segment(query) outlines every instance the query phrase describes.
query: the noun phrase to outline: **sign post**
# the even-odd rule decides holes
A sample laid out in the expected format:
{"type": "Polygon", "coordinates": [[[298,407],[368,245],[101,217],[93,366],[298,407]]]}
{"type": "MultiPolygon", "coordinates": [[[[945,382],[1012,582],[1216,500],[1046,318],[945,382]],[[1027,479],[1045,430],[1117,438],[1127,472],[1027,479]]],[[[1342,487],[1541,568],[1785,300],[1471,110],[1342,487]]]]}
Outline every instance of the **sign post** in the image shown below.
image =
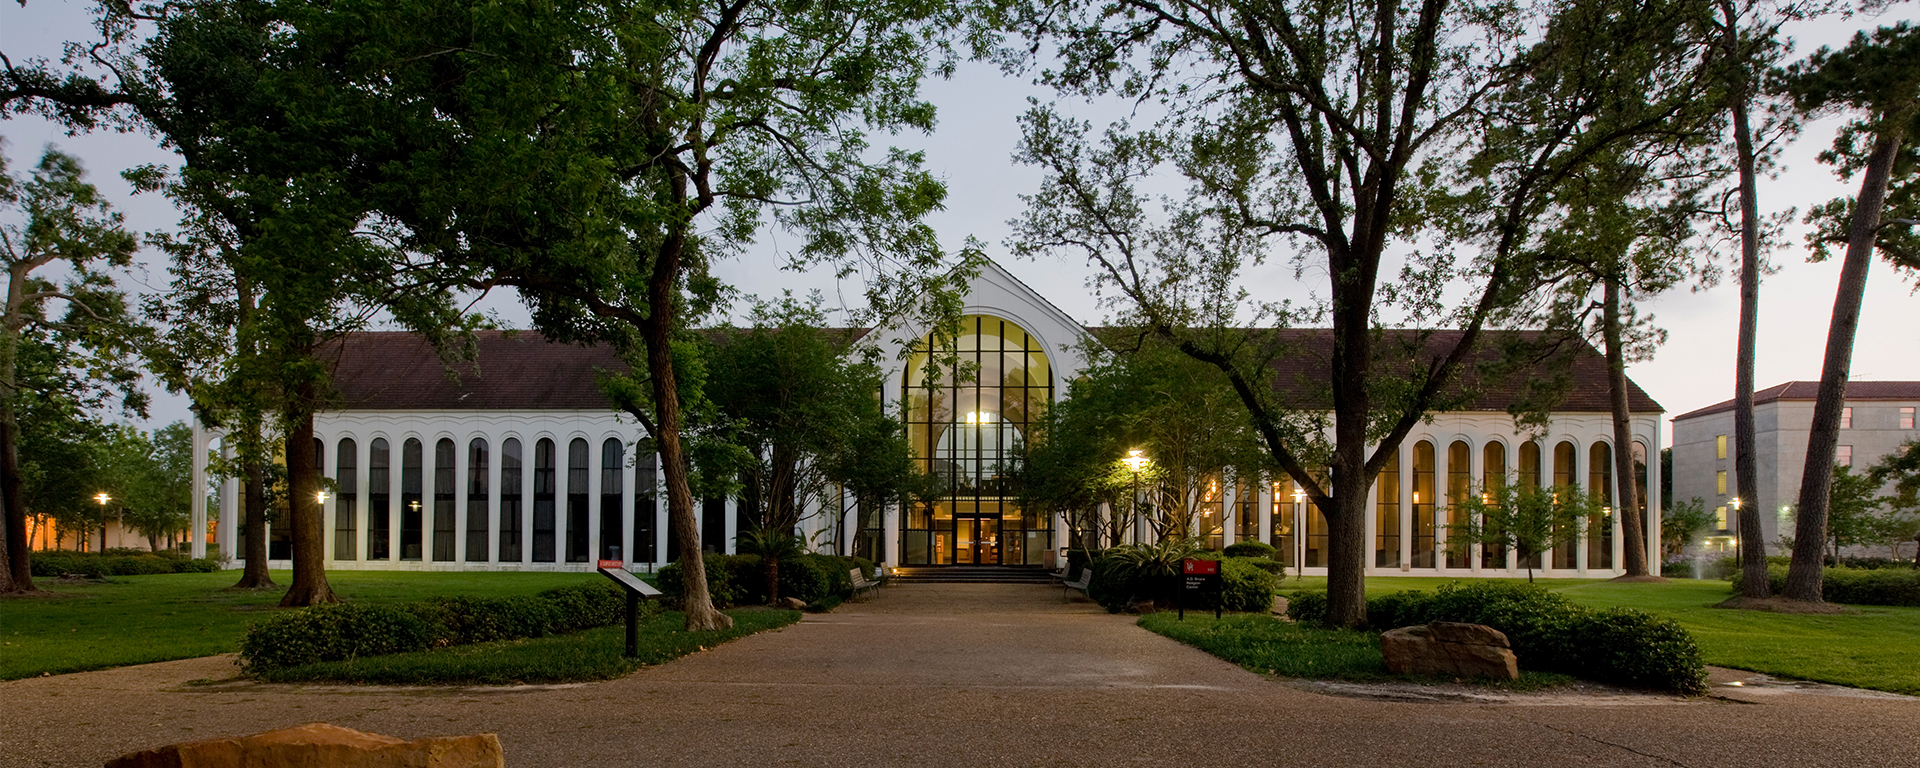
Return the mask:
{"type": "Polygon", "coordinates": [[[1185,559],[1182,563],[1182,581],[1179,600],[1179,619],[1184,621],[1184,609],[1187,593],[1199,594],[1210,593],[1216,595],[1216,619],[1221,618],[1221,606],[1223,594],[1223,583],[1220,571],[1221,560],[1185,559]]]}
{"type": "Polygon", "coordinates": [[[638,656],[638,610],[640,599],[654,600],[662,596],[662,592],[625,570],[623,561],[617,560],[599,560],[597,564],[599,573],[611,579],[624,590],[626,598],[626,633],[625,656],[630,658],[638,656]]]}

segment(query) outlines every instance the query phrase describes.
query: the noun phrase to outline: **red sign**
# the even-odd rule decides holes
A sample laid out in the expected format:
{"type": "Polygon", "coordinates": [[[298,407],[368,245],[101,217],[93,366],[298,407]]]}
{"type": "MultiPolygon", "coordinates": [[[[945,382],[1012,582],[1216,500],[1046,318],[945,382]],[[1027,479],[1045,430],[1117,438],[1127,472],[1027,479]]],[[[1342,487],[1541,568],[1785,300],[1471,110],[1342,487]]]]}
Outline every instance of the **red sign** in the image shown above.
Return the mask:
{"type": "Polygon", "coordinates": [[[597,560],[597,568],[607,568],[618,569],[624,567],[624,562],[620,560],[604,560],[597,560]]]}
{"type": "Polygon", "coordinates": [[[1187,575],[1218,575],[1220,571],[1220,561],[1212,560],[1186,559],[1183,563],[1183,572],[1187,575]]]}

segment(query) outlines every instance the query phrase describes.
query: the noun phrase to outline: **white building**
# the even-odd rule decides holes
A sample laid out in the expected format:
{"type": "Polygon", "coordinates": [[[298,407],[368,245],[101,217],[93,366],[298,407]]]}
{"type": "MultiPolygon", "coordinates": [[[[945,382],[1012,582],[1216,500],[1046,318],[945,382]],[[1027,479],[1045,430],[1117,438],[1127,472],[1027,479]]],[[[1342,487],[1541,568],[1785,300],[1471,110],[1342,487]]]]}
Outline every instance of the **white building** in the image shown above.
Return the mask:
{"type": "MultiPolygon", "coordinates": [[[[1676,500],[1700,498],[1715,515],[1715,525],[1709,540],[1714,546],[1730,549],[1739,532],[1736,503],[1757,505],[1761,512],[1762,536],[1771,553],[1785,553],[1778,543],[1782,532],[1790,529],[1799,496],[1818,381],[1792,381],[1755,392],[1757,499],[1739,499],[1733,447],[1733,400],[1729,400],[1673,418],[1673,493],[1676,500]]],[[[1920,407],[1920,382],[1849,381],[1835,463],[1863,471],[1908,440],[1920,437],[1920,429],[1916,429],[1916,409],[1920,407]]]]}
{"type": "MultiPolygon", "coordinates": [[[[478,371],[466,367],[453,378],[424,342],[404,333],[357,333],[344,341],[335,377],[344,406],[315,420],[325,473],[338,487],[326,501],[329,569],[585,570],[601,559],[619,559],[641,569],[673,560],[657,463],[639,426],[611,410],[593,373],[622,366],[608,350],[550,344],[534,333],[488,332],[479,337],[478,371]]],[[[995,467],[1041,409],[1061,395],[1086,364],[1076,350],[1089,331],[997,265],[987,264],[967,295],[958,352],[978,368],[970,381],[922,382],[927,329],[883,326],[861,337],[895,365],[882,395],[890,411],[902,419],[923,467],[950,479],[951,494],[930,508],[888,508],[847,515],[841,538],[877,561],[899,565],[978,564],[1052,566],[1067,542],[1062,521],[1024,512],[998,479],[995,467]]],[[[1518,431],[1506,410],[1516,388],[1487,385],[1468,411],[1437,414],[1410,433],[1371,496],[1372,572],[1500,575],[1524,572],[1511,553],[1448,558],[1444,550],[1446,503],[1494,478],[1542,484],[1578,484],[1617,499],[1603,360],[1588,348],[1571,363],[1573,388],[1541,436],[1518,431]]],[[[1327,527],[1281,483],[1223,490],[1214,514],[1220,543],[1256,538],[1275,545],[1288,565],[1324,573],[1327,527]]],[[[1540,566],[1553,575],[1608,575],[1622,573],[1621,527],[1617,516],[1578,544],[1543,556],[1540,566]]],[[[699,511],[703,548],[729,551],[740,524],[733,500],[707,499],[699,511]]],[[[1634,386],[1633,453],[1640,464],[1659,451],[1660,407],[1634,386]]],[[[227,480],[217,510],[196,509],[197,530],[214,514],[220,552],[238,553],[238,482],[227,480]]],[[[1659,478],[1656,471],[1640,479],[1650,552],[1658,552],[1659,478]]],[[[196,427],[197,456],[218,438],[196,427]]],[[[1285,365],[1295,372],[1317,366],[1310,353],[1285,365]]],[[[1308,350],[1323,332],[1296,330],[1308,350]]],[[[283,544],[269,548],[276,562],[291,550],[283,544]]],[[[194,480],[207,480],[203,458],[194,480]]]]}

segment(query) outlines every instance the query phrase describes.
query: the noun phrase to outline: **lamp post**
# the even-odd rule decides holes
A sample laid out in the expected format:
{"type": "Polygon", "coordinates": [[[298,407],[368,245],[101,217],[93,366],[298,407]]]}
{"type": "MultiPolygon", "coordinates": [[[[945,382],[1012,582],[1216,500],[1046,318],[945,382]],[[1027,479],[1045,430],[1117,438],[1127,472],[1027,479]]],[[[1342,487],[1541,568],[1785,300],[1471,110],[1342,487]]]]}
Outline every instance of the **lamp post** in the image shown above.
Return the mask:
{"type": "Polygon", "coordinates": [[[1122,460],[1130,469],[1132,473],[1132,523],[1134,543],[1141,543],[1141,532],[1142,522],[1139,512],[1139,474],[1141,470],[1149,461],[1143,454],[1142,449],[1130,449],[1126,458],[1122,460]]]}
{"type": "Polygon", "coordinates": [[[1292,495],[1294,500],[1293,510],[1295,535],[1294,535],[1296,570],[1297,579],[1304,579],[1304,554],[1306,549],[1305,542],[1306,533],[1304,507],[1304,491],[1296,485],[1295,489],[1292,495]]]}
{"type": "Polygon", "coordinates": [[[100,505],[101,511],[98,520],[100,527],[100,551],[103,552],[106,548],[106,532],[105,528],[106,518],[106,507],[111,498],[106,492],[100,492],[93,497],[100,505]]]}
{"type": "MultiPolygon", "coordinates": [[[[1732,528],[1738,524],[1739,512],[1743,504],[1743,500],[1740,497],[1736,496],[1729,501],[1734,511],[1733,524],[1728,527],[1732,528]]],[[[1734,551],[1738,552],[1739,538],[1743,531],[1734,530],[1733,545],[1734,551]]]]}

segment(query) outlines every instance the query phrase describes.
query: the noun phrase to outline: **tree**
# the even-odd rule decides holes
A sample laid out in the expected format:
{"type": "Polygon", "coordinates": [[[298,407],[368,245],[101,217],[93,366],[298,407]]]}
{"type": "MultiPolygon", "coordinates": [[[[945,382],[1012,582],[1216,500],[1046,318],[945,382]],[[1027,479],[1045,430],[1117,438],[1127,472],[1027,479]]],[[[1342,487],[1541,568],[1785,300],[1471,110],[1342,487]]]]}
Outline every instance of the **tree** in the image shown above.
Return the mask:
{"type": "Polygon", "coordinates": [[[1574,486],[1537,487],[1523,483],[1501,483],[1451,505],[1453,522],[1448,526],[1448,545],[1463,557],[1470,546],[1487,545],[1512,548],[1528,567],[1529,582],[1533,580],[1534,557],[1556,547],[1573,546],[1582,536],[1588,525],[1612,525],[1597,498],[1574,486]]]}
{"type": "Polygon", "coordinates": [[[1912,225],[1888,228],[1881,223],[1888,201],[1911,204],[1920,193],[1907,188],[1916,168],[1915,122],[1920,119],[1920,30],[1904,23],[1857,35],[1843,50],[1822,49],[1788,69],[1783,79],[1798,108],[1807,112],[1848,110],[1861,116],[1841,129],[1831,150],[1821,153],[1822,161],[1837,166],[1843,176],[1862,173],[1861,189],[1855,200],[1836,200],[1812,211],[1810,218],[1821,225],[1816,230],[1816,255],[1825,252],[1824,243],[1841,239],[1846,245],[1811,426],[1799,497],[1793,558],[1782,596],[1797,601],[1822,602],[1822,581],[1830,512],[1829,498],[1842,411],[1869,263],[1877,249],[1908,269],[1920,268],[1914,258],[1912,225]],[[1839,237],[1839,221],[1845,221],[1844,238],[1839,237]]]}
{"type": "Polygon", "coordinates": [[[0,224],[0,255],[9,276],[3,314],[0,318],[0,500],[4,502],[5,578],[0,580],[0,592],[33,592],[26,530],[28,511],[25,479],[22,474],[20,405],[24,394],[36,391],[48,405],[87,407],[118,388],[125,410],[143,412],[145,401],[126,359],[138,331],[125,315],[125,304],[105,269],[129,264],[138,243],[122,226],[122,219],[85,180],[79,160],[49,147],[28,178],[19,179],[9,174],[0,156],[0,205],[21,219],[0,224]],[[59,283],[38,273],[57,262],[66,275],[59,283]],[[53,302],[65,303],[65,315],[57,320],[46,314],[53,302]],[[34,347],[42,354],[29,356],[26,348],[34,347]]]}
{"type": "MultiPolygon", "coordinates": [[[[801,235],[794,265],[865,263],[869,297],[883,307],[949,308],[952,301],[919,301],[925,288],[955,294],[967,274],[951,271],[923,217],[939,206],[945,192],[911,152],[870,148],[865,132],[931,128],[934,110],[916,92],[922,76],[943,66],[938,41],[957,19],[957,9],[944,4],[744,1],[727,3],[550,3],[421,0],[284,5],[283,28],[345,85],[334,93],[352,96],[353,129],[379,126],[404,155],[373,168],[385,197],[377,206],[408,247],[474,273],[474,288],[516,287],[533,310],[535,324],[549,339],[608,343],[627,357],[631,371],[606,377],[608,393],[646,428],[662,458],[672,530],[684,553],[700,552],[689,480],[681,373],[700,364],[683,333],[724,295],[707,265],[745,248],[766,220],[801,235]]],[[[687,627],[714,630],[731,622],[711,606],[699,557],[687,557],[687,627]]],[[[322,103],[313,118],[344,113],[322,103]]]]}
{"type": "Polygon", "coordinates": [[[1457,401],[1454,384],[1488,323],[1502,320],[1544,282],[1539,269],[1515,257],[1533,246],[1555,187],[1596,153],[1635,136],[1655,132],[1696,97],[1693,57],[1646,55],[1686,25],[1687,3],[1512,5],[1370,3],[1171,5],[1145,0],[1094,4],[1036,1],[1010,8],[1006,22],[1029,42],[1012,59],[1052,41],[1055,66],[1040,77],[1069,95],[1112,94],[1167,114],[1147,130],[1117,124],[1095,142],[1087,125],[1038,106],[1028,114],[1018,160],[1044,168],[1049,175],[1015,229],[1016,253],[1076,252],[1091,260],[1125,319],[1226,374],[1272,459],[1323,513],[1329,528],[1329,623],[1363,626],[1367,491],[1414,424],[1457,401]],[[1279,328],[1301,321],[1331,322],[1332,346],[1314,397],[1281,400],[1269,385],[1279,337],[1223,332],[1246,323],[1279,328]],[[1243,285],[1249,271],[1290,250],[1296,274],[1324,275],[1323,300],[1299,307],[1258,297],[1243,285]],[[1410,324],[1461,330],[1436,348],[1379,342],[1381,313],[1401,311],[1410,324]],[[1153,214],[1138,185],[1167,169],[1188,182],[1187,194],[1153,214]],[[1608,109],[1629,97],[1647,107],[1628,114],[1608,109]],[[1399,281],[1382,277],[1396,259],[1402,263],[1399,281]],[[1478,259],[1456,258],[1460,249],[1478,250],[1478,259]]]}
{"type": "Polygon", "coordinates": [[[124,425],[107,428],[105,439],[94,444],[101,481],[96,487],[118,499],[119,521],[146,537],[150,551],[161,552],[163,539],[170,540],[188,529],[191,508],[192,430],[183,422],[174,422],[148,434],[124,425]]]}
{"type": "Polygon", "coordinates": [[[1708,510],[1703,499],[1694,497],[1677,504],[1663,504],[1662,547],[1665,558],[1678,557],[1715,523],[1715,516],[1708,510]]]}
{"type": "Polygon", "coordinates": [[[1871,472],[1854,474],[1851,466],[1836,466],[1828,496],[1829,501],[1827,535],[1827,543],[1832,544],[1832,558],[1837,562],[1845,546],[1891,544],[1883,535],[1887,527],[1883,522],[1886,503],[1891,500],[1882,497],[1877,493],[1882,483],[1874,481],[1871,472]]]}
{"type": "Polygon", "coordinates": [[[1920,570],[1920,440],[1909,440],[1883,458],[1870,469],[1869,475],[1878,486],[1892,483],[1894,493],[1890,498],[1890,514],[1885,520],[1882,533],[1889,541],[1893,557],[1898,557],[1899,547],[1909,540],[1916,546],[1914,567],[1920,570]]]}

